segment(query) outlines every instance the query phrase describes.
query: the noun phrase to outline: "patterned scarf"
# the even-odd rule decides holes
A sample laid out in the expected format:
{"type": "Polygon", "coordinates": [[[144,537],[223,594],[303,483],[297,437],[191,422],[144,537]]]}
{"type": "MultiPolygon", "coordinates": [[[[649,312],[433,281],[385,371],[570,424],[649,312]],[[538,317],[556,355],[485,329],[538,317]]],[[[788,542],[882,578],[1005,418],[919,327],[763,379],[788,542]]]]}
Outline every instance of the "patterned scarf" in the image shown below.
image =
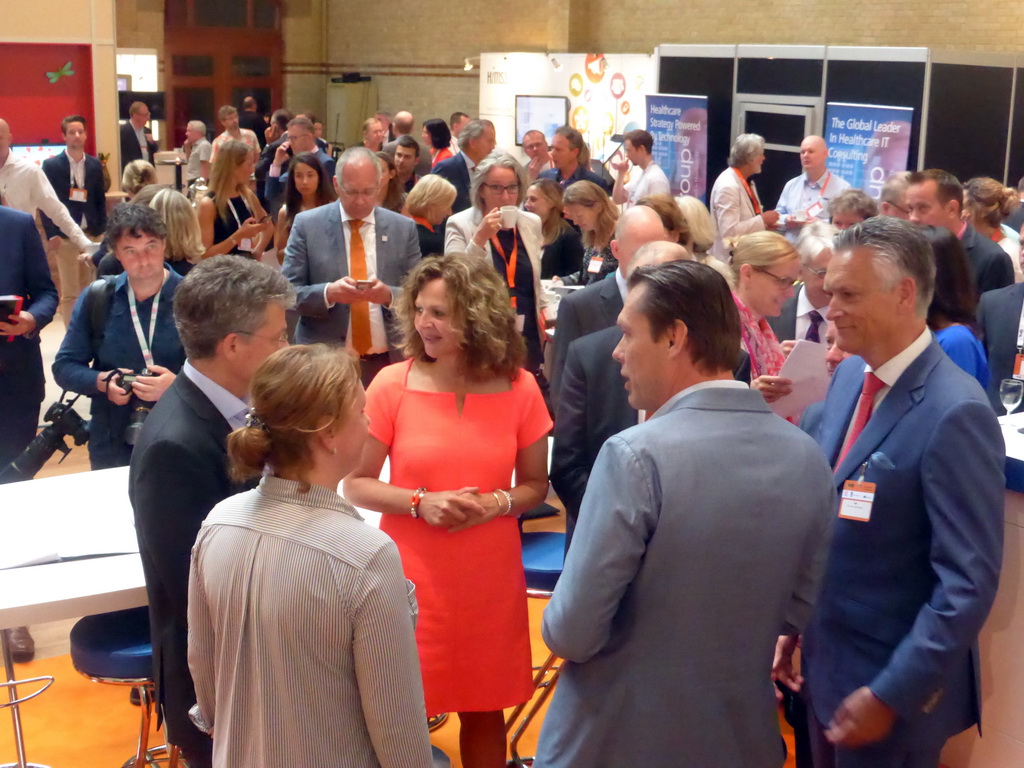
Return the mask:
{"type": "Polygon", "coordinates": [[[743,303],[734,291],[733,299],[740,314],[742,341],[750,357],[751,367],[751,381],[762,375],[778,376],[784,361],[782,347],[765,318],[758,319],[743,303]]]}

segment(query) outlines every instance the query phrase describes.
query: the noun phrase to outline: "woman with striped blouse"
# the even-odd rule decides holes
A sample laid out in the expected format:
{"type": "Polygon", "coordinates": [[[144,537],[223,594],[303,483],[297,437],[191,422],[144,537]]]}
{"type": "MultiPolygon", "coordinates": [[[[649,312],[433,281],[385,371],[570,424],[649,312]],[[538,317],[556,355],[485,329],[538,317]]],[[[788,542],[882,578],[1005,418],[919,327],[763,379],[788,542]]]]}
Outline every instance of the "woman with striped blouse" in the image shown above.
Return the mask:
{"type": "Polygon", "coordinates": [[[414,634],[415,602],[393,541],[380,531],[363,523],[357,511],[335,492],[344,476],[357,466],[366,437],[365,398],[355,363],[344,351],[318,344],[281,349],[259,367],[252,382],[252,407],[247,425],[228,436],[228,453],[236,480],[263,476],[258,487],[220,502],[204,522],[193,550],[189,598],[189,660],[198,702],[192,713],[195,724],[213,735],[213,766],[393,768],[425,768],[432,763],[414,634]]]}

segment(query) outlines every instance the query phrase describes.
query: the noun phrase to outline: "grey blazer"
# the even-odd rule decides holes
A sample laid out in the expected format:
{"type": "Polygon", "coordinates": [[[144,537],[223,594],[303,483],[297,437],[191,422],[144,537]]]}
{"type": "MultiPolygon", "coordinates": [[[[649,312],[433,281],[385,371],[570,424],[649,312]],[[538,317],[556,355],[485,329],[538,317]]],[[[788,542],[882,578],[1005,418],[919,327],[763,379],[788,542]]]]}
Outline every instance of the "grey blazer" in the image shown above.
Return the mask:
{"type": "Polygon", "coordinates": [[[808,621],[823,572],[835,497],[833,474],[814,440],[772,413],[757,391],[715,387],[687,393],[648,421],[611,437],[603,446],[591,473],[565,568],[543,617],[543,636],[549,648],[566,661],[542,729],[535,765],[544,768],[681,765],[778,768],[784,761],[770,671],[778,634],[798,632],[808,621]]]}
{"type": "MultiPolygon", "coordinates": [[[[350,274],[339,203],[331,203],[299,214],[295,218],[286,250],[282,272],[295,288],[297,293],[296,310],[300,316],[295,333],[296,344],[320,342],[342,344],[346,341],[349,318],[349,306],[341,302],[328,309],[324,294],[327,284],[350,274]]],[[[397,297],[402,282],[421,257],[415,223],[410,219],[377,206],[374,210],[376,250],[376,272],[379,279],[391,288],[393,296],[397,297]]],[[[389,347],[395,351],[397,340],[390,310],[383,307],[389,347]]]]}

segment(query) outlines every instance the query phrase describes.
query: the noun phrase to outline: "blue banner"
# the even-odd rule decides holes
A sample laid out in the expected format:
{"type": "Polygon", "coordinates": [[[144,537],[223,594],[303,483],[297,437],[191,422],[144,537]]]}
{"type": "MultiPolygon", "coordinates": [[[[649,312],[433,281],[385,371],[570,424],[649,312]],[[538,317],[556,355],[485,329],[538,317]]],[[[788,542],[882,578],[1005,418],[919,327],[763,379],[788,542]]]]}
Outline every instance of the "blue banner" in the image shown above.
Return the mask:
{"type": "Polygon", "coordinates": [[[877,200],[886,179],[894,173],[907,170],[907,166],[913,116],[913,108],[829,102],[826,106],[825,137],[829,149],[828,170],[846,180],[852,187],[861,189],[871,197],[877,200]]]}
{"type": "Polygon", "coordinates": [[[703,96],[653,94],[646,96],[646,116],[647,130],[654,138],[653,159],[662,168],[669,180],[673,196],[682,194],[696,197],[706,203],[707,181],[707,134],[708,126],[707,97],[703,96]]]}

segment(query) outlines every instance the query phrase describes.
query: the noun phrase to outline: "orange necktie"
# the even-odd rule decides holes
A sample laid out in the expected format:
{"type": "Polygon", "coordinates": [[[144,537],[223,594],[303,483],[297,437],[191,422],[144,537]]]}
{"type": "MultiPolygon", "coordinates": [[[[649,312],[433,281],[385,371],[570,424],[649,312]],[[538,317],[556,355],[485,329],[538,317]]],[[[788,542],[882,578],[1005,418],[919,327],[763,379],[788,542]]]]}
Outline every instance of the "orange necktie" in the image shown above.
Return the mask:
{"type": "MultiPolygon", "coordinates": [[[[365,356],[369,351],[372,345],[369,309],[369,303],[365,301],[359,301],[350,303],[350,311],[352,334],[352,346],[358,355],[365,356]]],[[[349,220],[351,235],[349,262],[350,277],[357,281],[369,279],[367,270],[366,257],[363,240],[359,232],[363,220],[349,220]]]]}

